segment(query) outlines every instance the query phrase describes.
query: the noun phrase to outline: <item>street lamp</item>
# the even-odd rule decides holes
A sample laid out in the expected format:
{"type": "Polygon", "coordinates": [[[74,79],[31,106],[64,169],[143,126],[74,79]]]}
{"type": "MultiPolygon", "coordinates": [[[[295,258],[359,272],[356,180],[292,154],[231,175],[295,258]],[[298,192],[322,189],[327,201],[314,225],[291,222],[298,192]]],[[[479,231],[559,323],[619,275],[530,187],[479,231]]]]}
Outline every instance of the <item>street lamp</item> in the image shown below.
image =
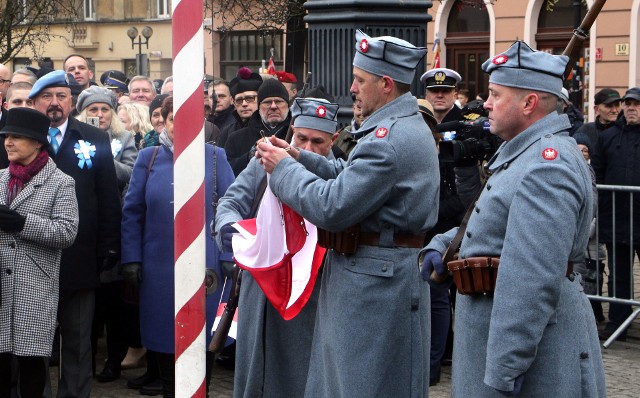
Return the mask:
{"type": "Polygon", "coordinates": [[[142,45],[145,45],[148,50],[148,45],[149,39],[153,34],[153,30],[150,26],[145,26],[142,30],[141,35],[138,34],[138,29],[135,27],[130,27],[127,31],[127,36],[131,39],[132,45],[132,49],[135,49],[135,45],[138,44],[138,53],[136,57],[136,69],[137,75],[143,75],[148,76],[147,59],[147,55],[142,53],[142,45]],[[145,41],[142,41],[142,37],[144,37],[145,41]],[[137,36],[138,41],[135,41],[137,36]]]}

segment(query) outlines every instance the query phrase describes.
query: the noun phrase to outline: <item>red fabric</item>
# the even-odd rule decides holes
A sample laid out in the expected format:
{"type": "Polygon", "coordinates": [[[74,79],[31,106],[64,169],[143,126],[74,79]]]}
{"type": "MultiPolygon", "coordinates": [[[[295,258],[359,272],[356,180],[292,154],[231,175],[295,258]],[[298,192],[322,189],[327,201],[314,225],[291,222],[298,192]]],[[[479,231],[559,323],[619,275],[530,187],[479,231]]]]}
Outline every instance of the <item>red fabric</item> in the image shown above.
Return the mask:
{"type": "Polygon", "coordinates": [[[9,167],[10,179],[8,185],[8,203],[9,205],[22,190],[25,184],[29,182],[35,175],[39,173],[48,162],[49,156],[46,150],[41,150],[34,160],[29,164],[25,166],[14,162],[10,162],[9,167]]]}
{"type": "Polygon", "coordinates": [[[276,74],[275,65],[273,59],[273,57],[270,57],[269,60],[267,73],[271,75],[275,75],[276,74]]]}

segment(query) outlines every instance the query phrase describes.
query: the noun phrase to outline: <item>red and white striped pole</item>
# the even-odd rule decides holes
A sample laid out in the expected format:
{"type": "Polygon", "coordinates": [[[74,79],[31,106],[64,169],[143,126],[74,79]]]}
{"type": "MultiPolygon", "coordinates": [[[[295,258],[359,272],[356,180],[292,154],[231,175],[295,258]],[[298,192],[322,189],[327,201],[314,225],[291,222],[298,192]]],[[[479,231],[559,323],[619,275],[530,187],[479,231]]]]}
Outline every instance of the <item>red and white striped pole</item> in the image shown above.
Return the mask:
{"type": "Polygon", "coordinates": [[[175,227],[174,231],[175,251],[175,384],[176,397],[205,397],[205,332],[206,319],[204,289],[205,265],[205,198],[204,177],[205,171],[204,142],[203,73],[204,67],[203,22],[203,0],[174,0],[172,17],[174,96],[174,207],[175,227]]]}

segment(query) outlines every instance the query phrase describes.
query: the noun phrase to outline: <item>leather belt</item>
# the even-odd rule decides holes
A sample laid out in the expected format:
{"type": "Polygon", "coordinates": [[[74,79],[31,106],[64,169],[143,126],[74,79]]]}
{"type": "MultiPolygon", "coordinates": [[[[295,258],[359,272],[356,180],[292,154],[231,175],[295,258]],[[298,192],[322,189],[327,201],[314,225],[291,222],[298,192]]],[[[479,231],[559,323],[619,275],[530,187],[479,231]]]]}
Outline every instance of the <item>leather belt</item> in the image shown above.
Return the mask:
{"type": "MultiPolygon", "coordinates": [[[[425,234],[396,233],[393,238],[393,247],[412,248],[422,248],[424,245],[425,234]]],[[[373,232],[361,232],[358,239],[359,245],[376,246],[380,246],[379,242],[380,240],[380,234],[373,232]]]]}
{"type": "MultiPolygon", "coordinates": [[[[468,257],[470,258],[454,260],[447,263],[447,267],[452,274],[459,294],[468,295],[492,295],[494,291],[497,277],[500,260],[499,257],[468,257]]],[[[573,272],[573,262],[568,262],[565,276],[571,279],[573,272]]]]}

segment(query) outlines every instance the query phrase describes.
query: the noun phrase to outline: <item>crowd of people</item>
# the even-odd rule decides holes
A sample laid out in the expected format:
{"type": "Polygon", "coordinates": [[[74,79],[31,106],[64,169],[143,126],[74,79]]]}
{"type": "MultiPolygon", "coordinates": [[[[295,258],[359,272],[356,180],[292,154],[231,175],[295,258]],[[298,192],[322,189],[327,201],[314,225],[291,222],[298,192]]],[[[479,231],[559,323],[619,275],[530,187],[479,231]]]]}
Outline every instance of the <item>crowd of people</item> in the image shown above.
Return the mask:
{"type": "MultiPolygon", "coordinates": [[[[441,67],[419,76],[427,91],[419,101],[408,90],[426,50],[393,36],[373,37],[357,31],[353,64],[353,121],[339,130],[336,99],[320,85],[297,92],[297,79],[287,71],[265,76],[242,67],[234,79],[210,81],[205,94],[205,196],[217,199],[206,208],[207,242],[206,328],[208,345],[219,306],[233,294],[230,282],[237,222],[256,216],[266,190],[318,228],[318,244],[328,250],[305,307],[292,320],[284,320],[249,271],[241,271],[237,337],[217,358],[235,367],[234,397],[428,396],[429,387],[439,383],[442,364],[453,366],[452,395],[462,397],[527,396],[606,395],[599,339],[608,339],[631,313],[629,305],[611,303],[608,321],[599,302],[590,304],[584,293],[601,294],[604,263],[608,259],[609,294],[629,299],[630,250],[640,255],[640,220],[628,213],[630,197],[595,191],[595,184],[640,185],[634,175],[635,130],[640,123],[640,88],[630,88],[623,96],[608,87],[595,94],[595,122],[589,124],[572,104],[561,80],[568,58],[535,51],[519,41],[481,66],[489,76],[489,91],[470,102],[459,72],[441,67]],[[479,101],[488,114],[487,128],[503,142],[492,154],[449,161],[440,152],[449,136],[437,126],[468,119],[467,106],[479,101]],[[600,216],[599,242],[595,244],[595,214],[600,216]],[[548,220],[563,220],[549,229],[548,220]]],[[[174,149],[173,78],[168,76],[159,88],[151,78],[107,70],[96,83],[86,57],[76,53],[65,58],[63,70],[0,69],[0,134],[5,139],[0,151],[0,300],[0,396],[51,397],[50,368],[59,367],[58,397],[90,397],[93,382],[119,381],[123,367],[136,365],[144,354],[147,371],[126,384],[146,395],[175,396],[173,214],[174,149]],[[98,339],[106,336],[106,363],[96,364],[98,339]]],[[[206,352],[207,392],[216,354],[206,352]]]]}

